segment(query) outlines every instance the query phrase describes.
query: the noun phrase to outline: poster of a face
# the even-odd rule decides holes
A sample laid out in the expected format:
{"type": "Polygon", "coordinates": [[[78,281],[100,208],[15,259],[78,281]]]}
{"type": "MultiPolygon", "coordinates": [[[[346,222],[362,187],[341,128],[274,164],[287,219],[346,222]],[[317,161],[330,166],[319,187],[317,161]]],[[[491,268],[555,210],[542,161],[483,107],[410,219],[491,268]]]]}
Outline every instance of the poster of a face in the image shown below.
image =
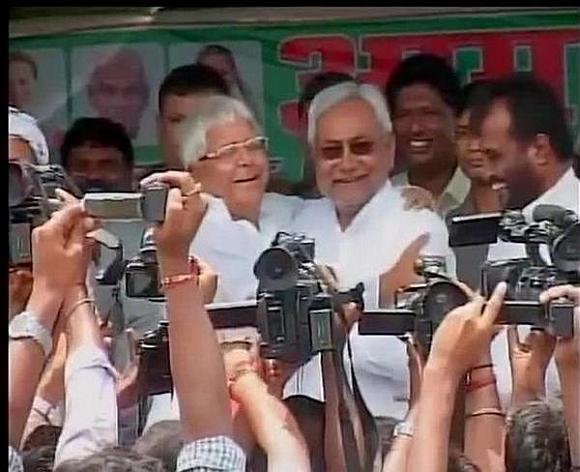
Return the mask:
{"type": "Polygon", "coordinates": [[[123,125],[135,146],[156,145],[156,93],[163,76],[163,51],[160,45],[153,43],[121,44],[74,48],[71,55],[71,87],[73,119],[83,116],[92,116],[108,118],[123,125]]]}
{"type": "Polygon", "coordinates": [[[260,122],[263,117],[263,89],[261,43],[254,41],[231,41],[227,42],[195,43],[191,42],[173,44],[169,50],[169,57],[170,67],[174,68],[185,64],[198,63],[210,66],[220,73],[229,85],[233,96],[245,101],[255,113],[260,122]]]}
{"type": "Polygon", "coordinates": [[[63,131],[68,126],[67,113],[67,84],[65,66],[65,57],[62,49],[36,49],[32,50],[12,50],[9,55],[9,103],[37,119],[50,147],[51,160],[58,162],[58,149],[63,131]]]}

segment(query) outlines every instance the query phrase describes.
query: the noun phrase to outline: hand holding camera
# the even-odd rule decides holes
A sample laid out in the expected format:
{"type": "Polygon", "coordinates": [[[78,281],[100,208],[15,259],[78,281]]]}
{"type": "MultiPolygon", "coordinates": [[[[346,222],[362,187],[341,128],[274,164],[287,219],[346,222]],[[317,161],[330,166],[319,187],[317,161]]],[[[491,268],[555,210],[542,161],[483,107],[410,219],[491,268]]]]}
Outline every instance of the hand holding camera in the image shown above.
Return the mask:
{"type": "Polygon", "coordinates": [[[155,239],[160,255],[187,259],[190,245],[203,219],[207,205],[200,195],[201,187],[187,172],[169,171],[162,173],[155,173],[143,180],[140,184],[145,187],[154,183],[162,183],[171,186],[167,198],[165,221],[155,229],[155,239]]]}
{"type": "Polygon", "coordinates": [[[49,293],[64,296],[71,286],[80,283],[84,284],[88,259],[89,244],[87,244],[86,234],[94,228],[94,220],[85,216],[81,206],[78,204],[69,206],[53,214],[50,220],[35,229],[32,234],[33,260],[33,272],[34,284],[31,299],[37,294],[42,297],[49,293]],[[55,271],[55,266],[60,269],[55,271]]]}
{"type": "Polygon", "coordinates": [[[506,283],[499,283],[486,305],[483,297],[477,297],[462,306],[455,308],[444,318],[435,334],[427,366],[431,365],[440,368],[442,372],[449,372],[455,380],[459,379],[475,361],[486,345],[490,343],[494,330],[494,323],[500,311],[507,288],[506,283]]]}

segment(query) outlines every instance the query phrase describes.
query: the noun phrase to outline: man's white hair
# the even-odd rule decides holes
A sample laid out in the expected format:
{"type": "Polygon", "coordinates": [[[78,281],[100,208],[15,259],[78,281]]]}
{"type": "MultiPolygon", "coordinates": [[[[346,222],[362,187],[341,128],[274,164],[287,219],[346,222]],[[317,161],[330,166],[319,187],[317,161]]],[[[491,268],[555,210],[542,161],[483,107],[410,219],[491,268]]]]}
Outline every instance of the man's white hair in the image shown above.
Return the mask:
{"type": "Polygon", "coordinates": [[[367,102],[372,108],[378,123],[386,133],[392,132],[392,125],[390,116],[387,105],[382,93],[376,86],[368,84],[358,84],[354,82],[342,82],[323,90],[315,96],[310,105],[308,112],[308,127],[307,136],[309,145],[313,145],[316,137],[317,121],[323,113],[333,106],[350,99],[361,99],[367,102]]]}
{"type": "Polygon", "coordinates": [[[182,126],[182,133],[180,159],[185,169],[197,161],[207,153],[206,135],[208,130],[214,126],[228,123],[240,118],[248,121],[258,134],[262,133],[261,128],[248,106],[243,102],[235,98],[223,95],[213,95],[204,99],[199,109],[190,118],[186,120],[182,126]]]}

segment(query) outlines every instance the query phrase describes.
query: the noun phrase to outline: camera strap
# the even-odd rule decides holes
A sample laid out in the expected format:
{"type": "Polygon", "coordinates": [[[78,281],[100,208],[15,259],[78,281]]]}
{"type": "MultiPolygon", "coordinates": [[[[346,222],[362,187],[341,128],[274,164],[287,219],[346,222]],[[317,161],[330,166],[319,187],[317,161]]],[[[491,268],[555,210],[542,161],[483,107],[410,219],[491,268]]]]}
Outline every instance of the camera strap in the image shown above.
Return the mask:
{"type": "Polygon", "coordinates": [[[352,389],[356,408],[360,418],[362,430],[364,435],[365,453],[364,470],[372,470],[372,468],[379,443],[378,433],[374,419],[368,409],[360,391],[354,368],[354,360],[349,333],[347,333],[346,344],[347,351],[350,367],[350,371],[352,382],[352,389]]]}

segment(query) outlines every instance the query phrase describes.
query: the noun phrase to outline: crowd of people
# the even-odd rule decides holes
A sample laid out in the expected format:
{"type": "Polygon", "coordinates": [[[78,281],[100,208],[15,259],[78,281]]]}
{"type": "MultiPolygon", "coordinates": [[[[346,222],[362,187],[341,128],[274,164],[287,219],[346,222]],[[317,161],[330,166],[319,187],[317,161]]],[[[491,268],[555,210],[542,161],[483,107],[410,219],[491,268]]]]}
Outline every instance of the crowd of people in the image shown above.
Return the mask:
{"type": "MultiPolygon", "coordinates": [[[[294,185],[269,176],[268,138],[235,79],[226,80],[208,56],[214,49],[201,51],[197,63],[176,68],[166,76],[158,91],[158,134],[162,163],[144,173],[137,172],[129,130],[109,118],[78,118],[63,136],[58,160],[81,193],[133,192],[159,182],[170,186],[164,221],[152,226],[163,302],[127,297],[124,277],[112,286],[99,283],[104,256],[94,237],[103,230],[120,240],[125,261],[138,255],[149,225],[142,221],[99,221],[89,215],[73,190],[57,189],[58,209],[31,232],[32,264],[10,267],[9,386],[9,469],[37,471],[260,471],[580,471],[580,288],[577,277],[542,289],[537,302],[543,306],[565,300],[575,306],[573,336],[558,336],[551,330],[499,325],[504,300],[514,294],[507,279],[485,292],[480,273],[487,262],[526,257],[526,245],[506,241],[466,247],[448,245],[452,217],[519,209],[529,221],[538,204],[553,204],[579,214],[580,196],[579,161],[561,104],[549,86],[527,73],[473,82],[463,88],[444,58],[420,53],[400,62],[382,89],[337,72],[320,73],[306,85],[300,98],[300,140],[304,154],[304,180],[294,185]],[[329,269],[335,287],[347,290],[363,282],[365,311],[393,308],[400,290],[424,281],[415,262],[422,257],[437,260],[468,301],[448,312],[433,334],[428,353],[414,332],[403,337],[359,334],[362,306],[351,301],[335,307],[331,349],[298,362],[261,357],[261,333],[253,326],[214,330],[206,306],[210,303],[234,303],[256,299],[258,286],[253,264],[280,231],[314,238],[316,264],[329,269]],[[145,395],[138,339],[168,319],[168,354],[172,380],[170,391],[145,395]]],[[[49,164],[48,146],[33,117],[9,106],[9,162],[16,164],[49,164]]]]}

